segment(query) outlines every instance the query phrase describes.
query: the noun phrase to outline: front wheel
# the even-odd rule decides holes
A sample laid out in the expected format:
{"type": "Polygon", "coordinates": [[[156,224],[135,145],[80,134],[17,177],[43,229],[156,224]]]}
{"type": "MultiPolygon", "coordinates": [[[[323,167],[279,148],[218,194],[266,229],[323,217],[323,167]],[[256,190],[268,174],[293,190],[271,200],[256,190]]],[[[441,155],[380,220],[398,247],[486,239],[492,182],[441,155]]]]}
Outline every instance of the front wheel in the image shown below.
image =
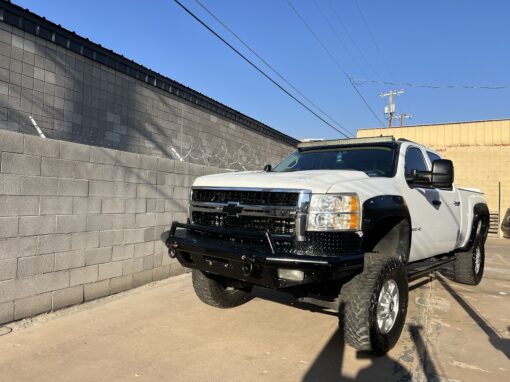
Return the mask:
{"type": "Polygon", "coordinates": [[[230,308],[238,306],[250,301],[253,297],[250,293],[251,291],[251,287],[247,287],[243,289],[236,288],[230,285],[219,277],[194,269],[192,271],[192,283],[196,294],[201,301],[209,305],[220,308],[230,308]]]}
{"type": "Polygon", "coordinates": [[[343,286],[340,296],[340,323],[344,328],[344,338],[347,343],[358,350],[380,355],[385,354],[395,345],[399,338],[405,322],[408,302],[408,287],[407,278],[404,266],[400,259],[387,257],[377,253],[365,255],[364,271],[343,286]]]}

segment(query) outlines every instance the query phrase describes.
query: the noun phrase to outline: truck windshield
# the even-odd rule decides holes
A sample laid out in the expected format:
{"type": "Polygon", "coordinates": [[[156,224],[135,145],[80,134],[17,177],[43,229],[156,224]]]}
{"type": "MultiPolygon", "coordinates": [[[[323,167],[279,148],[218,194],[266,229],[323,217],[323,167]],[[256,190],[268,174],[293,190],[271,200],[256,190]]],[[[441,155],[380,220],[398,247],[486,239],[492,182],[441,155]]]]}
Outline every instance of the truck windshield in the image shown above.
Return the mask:
{"type": "Polygon", "coordinates": [[[388,177],[393,175],[395,152],[395,148],[384,146],[359,146],[357,147],[349,147],[323,148],[297,151],[292,154],[275,167],[272,171],[279,172],[288,172],[312,170],[352,170],[363,171],[369,176],[384,176],[388,177]]]}

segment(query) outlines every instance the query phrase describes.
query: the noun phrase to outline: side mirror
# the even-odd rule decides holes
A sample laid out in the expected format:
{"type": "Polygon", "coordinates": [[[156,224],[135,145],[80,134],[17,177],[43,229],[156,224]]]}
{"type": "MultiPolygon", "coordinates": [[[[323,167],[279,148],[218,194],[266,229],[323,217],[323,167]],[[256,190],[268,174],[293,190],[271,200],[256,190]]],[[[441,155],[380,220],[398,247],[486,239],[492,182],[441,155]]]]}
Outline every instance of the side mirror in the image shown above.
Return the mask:
{"type": "Polygon", "coordinates": [[[271,164],[266,164],[263,169],[265,173],[266,172],[270,172],[272,169],[272,168],[271,164]]]}
{"type": "Polygon", "coordinates": [[[444,159],[439,159],[432,162],[431,180],[432,186],[437,188],[444,189],[448,189],[452,188],[453,183],[454,179],[454,172],[453,161],[444,159]]]}

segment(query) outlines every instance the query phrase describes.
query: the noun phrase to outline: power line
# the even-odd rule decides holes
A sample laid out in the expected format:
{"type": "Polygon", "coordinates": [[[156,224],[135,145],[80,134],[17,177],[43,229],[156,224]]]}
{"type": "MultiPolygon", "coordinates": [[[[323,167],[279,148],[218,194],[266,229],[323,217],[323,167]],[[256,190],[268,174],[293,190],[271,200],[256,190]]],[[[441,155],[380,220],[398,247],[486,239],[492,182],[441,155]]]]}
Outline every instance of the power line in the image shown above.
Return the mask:
{"type": "Polygon", "coordinates": [[[216,37],[226,45],[256,70],[265,77],[282,91],[303,107],[327,125],[332,128],[346,138],[351,138],[345,134],[323,118],[287,90],[270,76],[261,69],[222,37],[178,0],[174,0],[181,8],[198,22],[216,37]]]}
{"type": "Polygon", "coordinates": [[[244,41],[230,28],[201,2],[200,0],[195,0],[196,3],[201,7],[212,17],[228,31],[246,48],[253,54],[269,68],[282,80],[295,91],[310,104],[314,107],[336,125],[347,133],[352,134],[341,124],[328,114],[312,101],[278,71],[266,60],[262,57],[244,41]]]}
{"type": "Polygon", "coordinates": [[[321,46],[336,65],[346,78],[354,89],[355,91],[375,118],[377,119],[380,124],[384,127],[384,123],[382,121],[368,103],[367,101],[358,89],[356,85],[350,80],[350,76],[348,74],[342,66],[309,25],[304,19],[294,6],[293,6],[289,0],[286,0],[288,4],[300,20],[314,37],[321,46]]]}
{"type": "Polygon", "coordinates": [[[481,90],[497,90],[510,89],[510,85],[467,85],[445,84],[423,84],[404,82],[400,82],[384,81],[369,79],[363,79],[351,77],[350,80],[359,86],[368,83],[380,84],[394,86],[401,86],[417,88],[440,89],[458,89],[481,90]]]}

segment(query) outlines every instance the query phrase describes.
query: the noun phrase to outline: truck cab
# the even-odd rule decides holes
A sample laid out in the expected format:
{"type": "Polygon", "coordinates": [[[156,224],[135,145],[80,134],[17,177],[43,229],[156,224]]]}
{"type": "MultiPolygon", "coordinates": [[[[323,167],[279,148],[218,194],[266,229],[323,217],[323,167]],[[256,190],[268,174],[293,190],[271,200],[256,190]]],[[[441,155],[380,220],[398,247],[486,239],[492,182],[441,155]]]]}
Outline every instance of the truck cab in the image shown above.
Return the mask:
{"type": "Polygon", "coordinates": [[[340,301],[342,308],[338,315],[346,328],[345,340],[358,349],[382,355],[397,342],[405,320],[409,280],[453,262],[457,281],[473,284],[479,283],[483,274],[484,248],[489,218],[486,202],[480,190],[458,188],[455,184],[453,163],[423,145],[390,137],[376,137],[341,140],[302,142],[294,153],[273,168],[266,166],[265,171],[240,172],[205,176],[196,179],[190,193],[189,216],[187,222],[173,222],[171,229],[162,235],[171,257],[175,257],[184,266],[192,269],[193,284],[199,299],[211,305],[223,308],[237,306],[250,300],[253,286],[285,290],[297,298],[311,296],[330,301],[340,301]]]}

